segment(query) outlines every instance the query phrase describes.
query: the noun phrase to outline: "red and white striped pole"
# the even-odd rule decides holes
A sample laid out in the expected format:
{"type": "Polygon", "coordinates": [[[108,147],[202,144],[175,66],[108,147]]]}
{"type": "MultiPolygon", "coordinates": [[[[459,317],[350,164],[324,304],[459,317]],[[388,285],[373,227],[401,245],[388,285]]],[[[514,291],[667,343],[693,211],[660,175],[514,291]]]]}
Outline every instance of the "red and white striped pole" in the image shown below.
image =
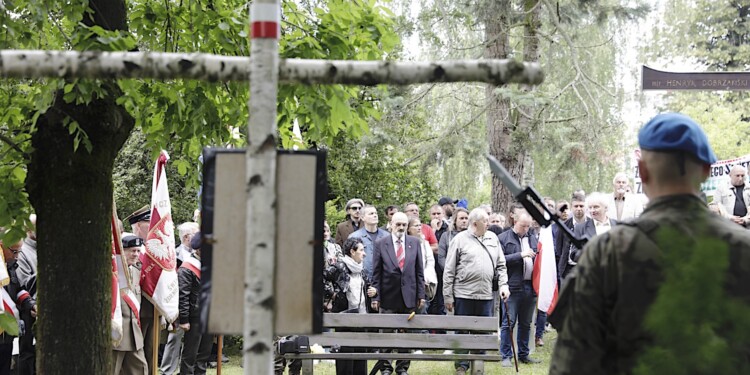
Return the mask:
{"type": "Polygon", "coordinates": [[[276,200],[276,153],[277,137],[276,110],[278,83],[280,20],[281,6],[279,0],[254,0],[250,6],[251,55],[248,142],[246,157],[247,208],[246,217],[246,256],[243,361],[245,374],[273,374],[274,307],[272,302],[274,289],[276,214],[274,207],[276,200]]]}

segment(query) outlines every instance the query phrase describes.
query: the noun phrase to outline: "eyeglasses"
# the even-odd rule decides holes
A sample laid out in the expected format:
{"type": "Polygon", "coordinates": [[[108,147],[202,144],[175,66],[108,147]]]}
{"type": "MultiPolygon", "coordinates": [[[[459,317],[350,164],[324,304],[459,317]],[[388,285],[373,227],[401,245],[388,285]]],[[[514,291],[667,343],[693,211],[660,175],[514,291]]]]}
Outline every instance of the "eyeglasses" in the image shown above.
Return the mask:
{"type": "Polygon", "coordinates": [[[357,211],[361,209],[361,207],[359,206],[351,206],[349,209],[357,211]]]}

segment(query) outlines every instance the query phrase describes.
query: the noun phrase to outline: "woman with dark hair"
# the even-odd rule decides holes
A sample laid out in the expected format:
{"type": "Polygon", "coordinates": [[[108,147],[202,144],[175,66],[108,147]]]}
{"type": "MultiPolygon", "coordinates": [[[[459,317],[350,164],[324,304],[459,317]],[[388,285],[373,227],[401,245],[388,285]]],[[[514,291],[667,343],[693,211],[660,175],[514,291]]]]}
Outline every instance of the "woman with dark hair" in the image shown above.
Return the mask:
{"type": "MultiPolygon", "coordinates": [[[[377,292],[371,285],[363,268],[363,261],[365,257],[364,245],[360,238],[349,238],[344,243],[343,250],[344,256],[334,265],[327,267],[324,273],[324,279],[331,282],[334,290],[332,312],[367,313],[367,307],[370,302],[366,300],[375,296],[377,292]]],[[[355,374],[353,375],[367,374],[367,360],[336,360],[336,371],[337,375],[355,374]]],[[[342,347],[340,352],[355,352],[350,348],[342,347]]]]}

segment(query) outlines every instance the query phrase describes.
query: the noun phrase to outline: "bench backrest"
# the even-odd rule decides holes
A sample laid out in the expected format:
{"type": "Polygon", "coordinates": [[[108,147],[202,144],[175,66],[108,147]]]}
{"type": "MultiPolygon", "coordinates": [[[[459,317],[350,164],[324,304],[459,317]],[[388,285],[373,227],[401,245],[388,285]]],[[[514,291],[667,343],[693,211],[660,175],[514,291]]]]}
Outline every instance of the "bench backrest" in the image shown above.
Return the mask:
{"type": "Polygon", "coordinates": [[[407,320],[408,315],[398,314],[324,314],[324,327],[338,329],[340,332],[325,332],[320,335],[310,336],[310,344],[318,344],[322,346],[339,346],[377,348],[436,349],[443,349],[498,350],[498,339],[497,335],[498,321],[496,317],[451,316],[427,315],[415,315],[411,320],[407,320]],[[426,330],[442,330],[462,332],[471,331],[471,333],[437,334],[418,332],[426,330]],[[376,329],[383,329],[406,330],[406,332],[390,333],[378,333],[376,329]],[[361,332],[367,330],[372,332],[361,332]]]}
{"type": "Polygon", "coordinates": [[[364,328],[424,330],[470,331],[479,333],[486,332],[496,332],[498,328],[498,317],[462,316],[436,315],[415,315],[411,320],[407,320],[409,315],[401,314],[347,314],[325,313],[323,323],[324,327],[331,328],[364,328]]]}

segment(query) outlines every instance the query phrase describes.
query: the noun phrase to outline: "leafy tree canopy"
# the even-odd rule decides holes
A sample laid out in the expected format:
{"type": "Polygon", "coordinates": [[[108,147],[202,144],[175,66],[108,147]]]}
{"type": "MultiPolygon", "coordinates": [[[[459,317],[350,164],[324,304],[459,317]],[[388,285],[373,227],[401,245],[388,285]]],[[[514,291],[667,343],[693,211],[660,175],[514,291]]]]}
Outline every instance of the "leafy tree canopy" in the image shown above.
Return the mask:
{"type": "MultiPolygon", "coordinates": [[[[167,52],[197,52],[246,57],[249,53],[247,29],[248,17],[247,2],[236,0],[207,0],[167,1],[135,0],[127,2],[129,31],[108,31],[99,26],[86,26],[82,21],[89,10],[87,0],[56,2],[40,0],[17,0],[0,3],[0,49],[96,50],[111,51],[133,50],[167,52]]],[[[211,83],[187,80],[161,81],[135,79],[116,81],[123,94],[116,99],[136,121],[136,129],[140,129],[137,144],[131,146],[129,160],[151,172],[152,162],[160,149],[170,149],[171,163],[179,174],[192,176],[182,180],[192,197],[197,189],[197,160],[203,146],[212,145],[244,146],[247,127],[249,90],[247,83],[211,83]]],[[[280,49],[281,57],[344,59],[385,59],[400,41],[393,31],[392,13],[374,0],[361,1],[327,0],[283,1],[280,49]]],[[[24,187],[31,135],[37,118],[49,109],[56,91],[63,90],[65,102],[83,104],[108,95],[107,86],[98,80],[70,80],[52,79],[12,80],[0,80],[0,100],[7,109],[0,116],[0,178],[4,194],[0,195],[0,226],[16,225],[14,236],[21,236],[20,224],[30,211],[24,187]]],[[[278,118],[281,147],[293,146],[292,125],[297,120],[304,132],[303,139],[307,144],[330,143],[339,135],[356,138],[368,132],[368,120],[381,116],[377,98],[382,92],[365,90],[357,86],[282,86],[279,91],[278,118]]],[[[95,147],[75,120],[69,116],[65,122],[78,152],[89,152],[95,147]]],[[[116,194],[123,198],[136,181],[130,180],[118,185],[116,194]]],[[[132,204],[128,201],[123,207],[130,209],[132,204]]]]}

